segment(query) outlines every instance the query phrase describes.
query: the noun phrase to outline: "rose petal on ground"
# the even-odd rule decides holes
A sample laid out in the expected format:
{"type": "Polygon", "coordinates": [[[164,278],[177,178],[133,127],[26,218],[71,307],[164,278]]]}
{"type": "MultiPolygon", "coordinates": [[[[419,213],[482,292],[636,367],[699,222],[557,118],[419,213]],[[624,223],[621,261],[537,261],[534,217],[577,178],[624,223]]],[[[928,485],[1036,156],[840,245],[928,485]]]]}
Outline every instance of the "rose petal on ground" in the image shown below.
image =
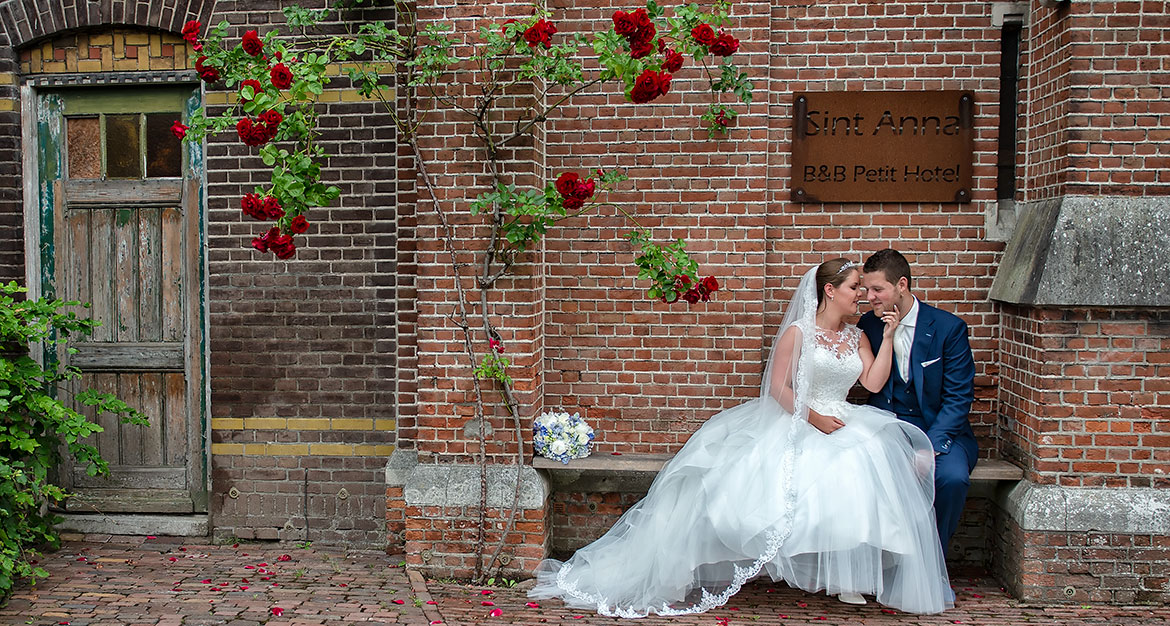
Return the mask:
{"type": "Polygon", "coordinates": [[[803,608],[807,608],[808,604],[804,602],[798,602],[797,605],[798,607],[803,608]]]}
{"type": "Polygon", "coordinates": [[[168,557],[168,560],[171,562],[175,562],[177,561],[177,557],[168,557]]]}
{"type": "Polygon", "coordinates": [[[486,595],[492,595],[493,592],[490,590],[483,590],[479,593],[482,595],[488,596],[486,595]]]}
{"type": "Polygon", "coordinates": [[[277,561],[282,562],[290,561],[292,558],[290,555],[286,554],[281,554],[277,559],[277,561]]]}
{"type": "Polygon", "coordinates": [[[157,539],[157,537],[155,536],[146,536],[146,539],[149,540],[157,539]]]}
{"type": "Polygon", "coordinates": [[[495,606],[494,602],[490,601],[484,601],[480,603],[483,606],[495,606]]]}
{"type": "Polygon", "coordinates": [[[527,604],[526,602],[526,607],[531,608],[540,608],[539,604],[535,602],[528,602],[527,604]]]}
{"type": "Polygon", "coordinates": [[[898,612],[896,611],[891,609],[887,609],[883,608],[882,610],[881,608],[882,613],[889,614],[895,614],[898,612]]]}
{"type": "Polygon", "coordinates": [[[392,600],[393,603],[400,605],[404,604],[404,600],[398,599],[392,600]]]}
{"type": "Polygon", "coordinates": [[[203,584],[212,584],[212,580],[210,579],[204,579],[200,582],[203,584]]]}
{"type": "Polygon", "coordinates": [[[500,609],[496,608],[489,612],[489,616],[492,617],[499,617],[503,615],[503,611],[500,609]]]}
{"type": "Polygon", "coordinates": [[[436,602],[432,600],[429,600],[425,602],[425,604],[432,605],[437,605],[437,602],[436,602]]]}
{"type": "Polygon", "coordinates": [[[283,608],[279,607],[272,607],[270,610],[271,614],[275,616],[279,617],[283,614],[284,610],[283,608]]]}

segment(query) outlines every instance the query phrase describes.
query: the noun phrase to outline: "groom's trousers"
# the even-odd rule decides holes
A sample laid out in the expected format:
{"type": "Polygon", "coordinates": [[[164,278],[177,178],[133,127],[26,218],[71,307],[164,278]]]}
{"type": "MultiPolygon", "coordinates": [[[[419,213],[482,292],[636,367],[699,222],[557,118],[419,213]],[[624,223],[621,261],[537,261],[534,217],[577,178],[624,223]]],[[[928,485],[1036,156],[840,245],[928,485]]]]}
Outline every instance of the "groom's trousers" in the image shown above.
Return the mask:
{"type": "Polygon", "coordinates": [[[963,446],[952,445],[947,453],[935,457],[935,508],[937,527],[942,548],[945,557],[952,537],[957,529],[962,512],[964,508],[970,483],[970,460],[963,446]]]}

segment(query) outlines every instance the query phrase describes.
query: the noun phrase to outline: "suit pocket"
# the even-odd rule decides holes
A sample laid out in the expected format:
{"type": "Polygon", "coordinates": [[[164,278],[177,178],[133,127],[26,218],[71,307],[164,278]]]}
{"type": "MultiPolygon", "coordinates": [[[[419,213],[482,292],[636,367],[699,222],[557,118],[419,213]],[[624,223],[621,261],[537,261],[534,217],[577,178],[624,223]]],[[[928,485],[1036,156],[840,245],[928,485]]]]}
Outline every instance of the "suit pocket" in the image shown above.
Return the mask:
{"type": "Polygon", "coordinates": [[[921,363],[921,367],[925,368],[930,366],[940,361],[942,357],[940,357],[927,361],[921,363]]]}

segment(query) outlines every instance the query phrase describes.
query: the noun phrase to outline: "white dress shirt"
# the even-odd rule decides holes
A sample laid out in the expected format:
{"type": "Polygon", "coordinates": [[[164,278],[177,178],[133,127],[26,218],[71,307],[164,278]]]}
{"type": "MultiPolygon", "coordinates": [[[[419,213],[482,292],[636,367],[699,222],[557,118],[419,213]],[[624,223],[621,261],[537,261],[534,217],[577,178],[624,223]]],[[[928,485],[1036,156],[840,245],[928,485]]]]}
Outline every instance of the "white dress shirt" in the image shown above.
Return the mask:
{"type": "Polygon", "coordinates": [[[910,309],[901,320],[894,333],[894,354],[897,367],[902,379],[906,381],[910,381],[910,354],[913,342],[919,308],[916,296],[910,309]]]}

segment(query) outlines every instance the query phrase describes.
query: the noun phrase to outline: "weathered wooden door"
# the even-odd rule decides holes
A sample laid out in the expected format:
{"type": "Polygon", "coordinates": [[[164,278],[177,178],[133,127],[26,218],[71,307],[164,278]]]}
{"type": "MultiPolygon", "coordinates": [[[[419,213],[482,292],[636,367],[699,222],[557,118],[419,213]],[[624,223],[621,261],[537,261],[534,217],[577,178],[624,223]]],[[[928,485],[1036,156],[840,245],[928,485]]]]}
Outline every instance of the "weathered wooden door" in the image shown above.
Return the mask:
{"type": "Polygon", "coordinates": [[[169,127],[197,105],[198,91],[186,86],[154,88],[90,88],[40,92],[37,97],[38,178],[40,197],[40,258],[43,292],[64,299],[93,303],[89,314],[102,324],[90,339],[69,343],[77,352],[59,357],[83,370],[80,385],[115,394],[150,417],[151,427],[123,425],[109,415],[89,415],[106,429],[94,441],[112,470],[109,478],[88,476],[82,467],[61,467],[65,486],[76,495],[66,502],[68,512],[187,513],[206,510],[204,419],[204,346],[201,301],[202,271],[200,153],[181,144],[169,127]]]}

